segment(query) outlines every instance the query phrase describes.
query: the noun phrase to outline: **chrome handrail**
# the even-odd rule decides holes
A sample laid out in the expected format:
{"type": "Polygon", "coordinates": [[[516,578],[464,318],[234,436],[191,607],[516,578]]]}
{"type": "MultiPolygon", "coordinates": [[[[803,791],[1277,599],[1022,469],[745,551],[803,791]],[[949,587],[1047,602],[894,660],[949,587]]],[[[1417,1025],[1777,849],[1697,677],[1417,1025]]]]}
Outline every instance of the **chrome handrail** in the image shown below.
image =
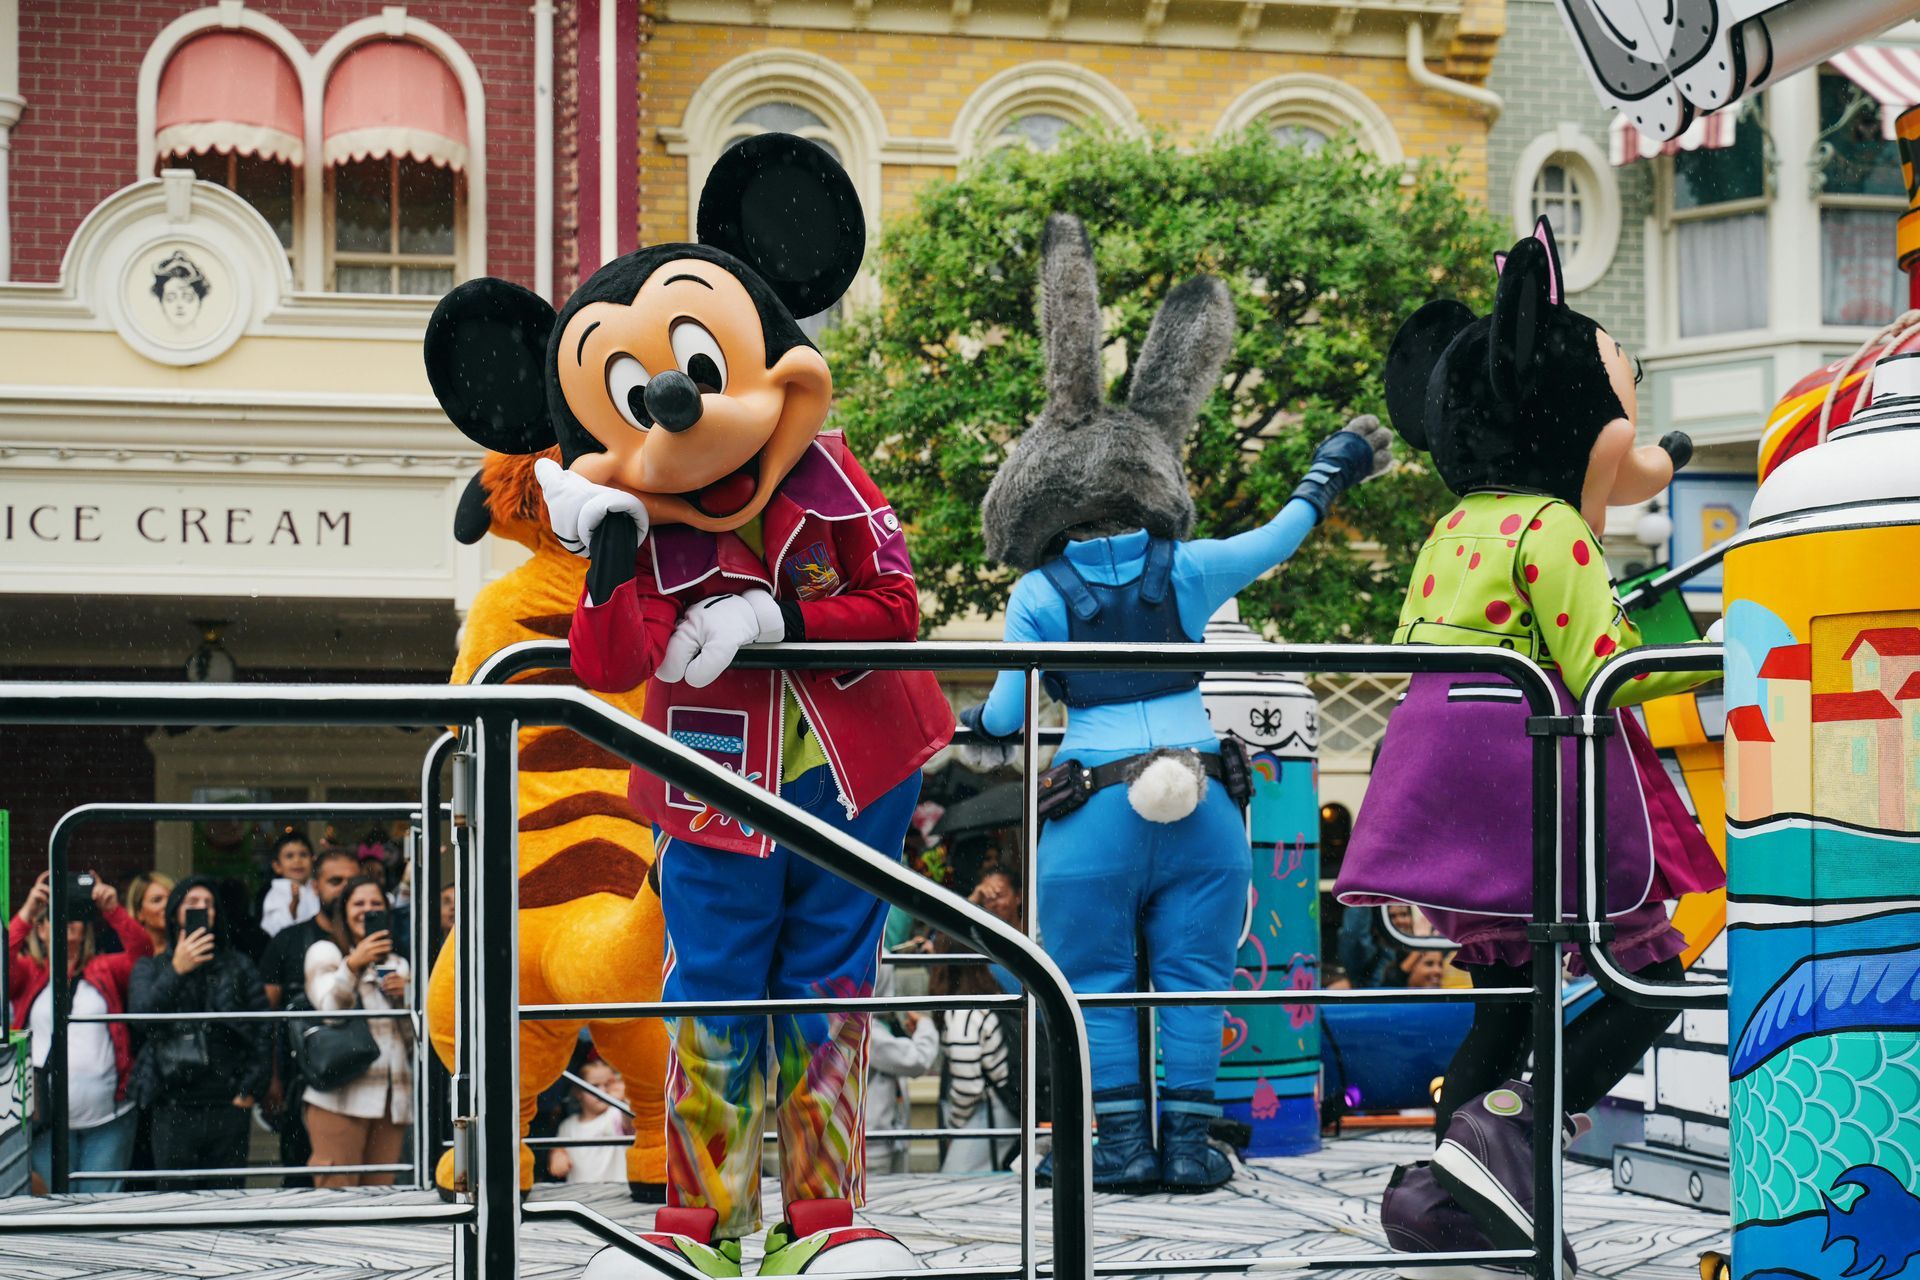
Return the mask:
{"type": "MultiPolygon", "coordinates": [[[[1729,989],[1727,983],[1689,982],[1672,983],[1646,980],[1624,969],[1611,953],[1610,927],[1606,926],[1607,868],[1603,855],[1606,835],[1606,755],[1601,737],[1588,732],[1579,743],[1576,821],[1583,873],[1580,921],[1576,922],[1582,953],[1601,988],[1631,1003],[1663,1009],[1726,1009],[1729,989]]],[[[1702,642],[1677,645],[1646,646],[1626,651],[1605,665],[1589,684],[1582,701],[1583,718],[1590,725],[1612,721],[1614,696],[1634,676],[1659,671],[1714,671],[1724,668],[1724,646],[1702,642]]]]}

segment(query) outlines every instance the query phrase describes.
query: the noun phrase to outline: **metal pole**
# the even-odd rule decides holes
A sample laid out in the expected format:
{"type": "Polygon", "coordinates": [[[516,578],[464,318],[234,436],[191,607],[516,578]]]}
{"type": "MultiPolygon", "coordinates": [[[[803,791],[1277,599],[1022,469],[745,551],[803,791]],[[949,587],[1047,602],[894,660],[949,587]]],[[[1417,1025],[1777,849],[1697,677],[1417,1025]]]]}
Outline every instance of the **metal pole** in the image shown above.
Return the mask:
{"type": "Polygon", "coordinates": [[[70,1085],[68,1067],[69,1020],[72,1012],[72,986],[66,979],[69,961],[66,922],[71,913],[68,848],[72,827],[63,821],[57,825],[49,841],[49,979],[52,997],[52,1023],[47,1061],[48,1096],[46,1103],[51,1112],[49,1191],[56,1196],[70,1192],[70,1085]]]}
{"type": "MultiPolygon", "coordinates": [[[[1033,1209],[1036,1189],[1037,1061],[1038,1042],[1035,1007],[1030,995],[1023,994],[1021,1017],[1022,1059],[1020,1165],[1020,1239],[1023,1276],[1033,1280],[1038,1263],[1033,1209]]],[[[1037,851],[1041,829],[1038,811],[1038,763],[1039,669],[1029,665],[1023,673],[1024,697],[1022,784],[1022,873],[1026,912],[1023,923],[1030,938],[1037,932],[1037,851]]],[[[1090,1169],[1082,1172],[1090,1196],[1090,1169]]],[[[1054,1172],[1057,1180],[1060,1171],[1056,1160],[1054,1172]]]]}
{"type": "Polygon", "coordinates": [[[479,1275],[491,1278],[516,1276],[519,1215],[518,1099],[519,1041],[517,970],[517,881],[515,877],[517,833],[516,758],[518,719],[509,712],[483,712],[477,726],[479,780],[475,790],[479,847],[470,879],[475,907],[468,933],[489,941],[475,950],[472,1033],[475,1146],[472,1168],[476,1211],[475,1230],[479,1275]]]}
{"type": "Polygon", "coordinates": [[[433,943],[438,916],[441,841],[440,774],[458,739],[451,731],[436,739],[425,756],[421,778],[420,837],[413,868],[415,957],[412,968],[414,993],[412,1007],[418,1012],[416,1043],[420,1048],[415,1074],[414,1157],[418,1185],[424,1190],[432,1185],[438,1141],[447,1112],[447,1081],[431,1046],[430,967],[435,957],[433,943]]]}
{"type": "MultiPolygon", "coordinates": [[[[1534,1275],[1542,1280],[1559,1276],[1561,1270],[1563,1065],[1562,1046],[1564,1020],[1560,998],[1561,951],[1560,930],[1563,911],[1560,790],[1561,764],[1560,737],[1542,733],[1533,739],[1534,947],[1532,969],[1534,992],[1534,1275]]],[[[1557,714],[1557,696],[1549,690],[1543,701],[1536,689],[1527,690],[1535,717],[1557,714]]]]}

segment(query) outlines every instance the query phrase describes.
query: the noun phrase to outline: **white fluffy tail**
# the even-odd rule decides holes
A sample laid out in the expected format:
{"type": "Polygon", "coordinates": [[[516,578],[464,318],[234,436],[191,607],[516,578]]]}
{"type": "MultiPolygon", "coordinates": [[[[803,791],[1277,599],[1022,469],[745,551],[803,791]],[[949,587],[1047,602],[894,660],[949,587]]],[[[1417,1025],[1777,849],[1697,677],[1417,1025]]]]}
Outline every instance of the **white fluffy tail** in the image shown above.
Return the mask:
{"type": "Polygon", "coordinates": [[[1154,823],[1167,824],[1179,822],[1194,812],[1204,793],[1206,775],[1192,752],[1168,752],[1151,759],[1127,787],[1130,806],[1143,818],[1154,823]]]}

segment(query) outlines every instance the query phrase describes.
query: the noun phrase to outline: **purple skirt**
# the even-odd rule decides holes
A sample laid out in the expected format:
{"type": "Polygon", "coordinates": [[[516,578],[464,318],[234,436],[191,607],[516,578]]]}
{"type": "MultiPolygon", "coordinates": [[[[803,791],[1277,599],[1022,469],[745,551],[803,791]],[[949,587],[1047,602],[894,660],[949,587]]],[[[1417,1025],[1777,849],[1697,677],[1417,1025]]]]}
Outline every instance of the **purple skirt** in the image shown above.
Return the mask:
{"type": "MultiPolygon", "coordinates": [[[[1533,853],[1532,740],[1524,730],[1530,712],[1517,686],[1499,677],[1472,674],[1414,675],[1405,698],[1392,714],[1334,891],[1342,904],[1361,906],[1406,902],[1421,907],[1443,934],[1461,943],[1460,964],[1521,963],[1530,954],[1524,931],[1532,913],[1533,853]]],[[[1717,863],[1696,825],[1672,820],[1685,811],[1634,717],[1614,713],[1622,730],[1606,738],[1608,915],[1620,927],[1614,955],[1634,969],[1681,952],[1684,940],[1667,923],[1662,901],[1677,883],[1688,891],[1702,886],[1701,857],[1717,872],[1717,863]],[[1683,868],[1677,877],[1662,875],[1661,864],[1683,868]]],[[[1561,742],[1563,911],[1574,914],[1579,880],[1574,814],[1575,743],[1561,742]]],[[[1549,672],[1564,715],[1578,706],[1556,673],[1549,672]]]]}

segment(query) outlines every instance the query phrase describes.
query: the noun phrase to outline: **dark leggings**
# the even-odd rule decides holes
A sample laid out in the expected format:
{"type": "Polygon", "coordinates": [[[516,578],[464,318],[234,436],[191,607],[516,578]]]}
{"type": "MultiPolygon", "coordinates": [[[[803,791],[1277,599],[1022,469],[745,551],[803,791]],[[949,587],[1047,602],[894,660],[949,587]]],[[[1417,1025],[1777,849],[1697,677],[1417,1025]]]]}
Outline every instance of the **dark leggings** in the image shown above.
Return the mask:
{"type": "MultiPolygon", "coordinates": [[[[1563,1041],[1564,1102],[1569,1113],[1582,1113],[1598,1103],[1641,1059],[1676,1015],[1674,1011],[1630,1005],[1612,994],[1604,994],[1566,1029],[1563,1041]]],[[[1532,1050],[1534,1017],[1531,1002],[1477,1004],[1472,1027],[1449,1065],[1436,1115],[1436,1134],[1444,1135],[1456,1108],[1522,1074],[1532,1050]]],[[[1496,964],[1469,968],[1474,987],[1528,987],[1532,980],[1529,968],[1496,964]]],[[[1652,981],[1679,982],[1685,974],[1678,956],[1636,970],[1636,976],[1652,981]]]]}

